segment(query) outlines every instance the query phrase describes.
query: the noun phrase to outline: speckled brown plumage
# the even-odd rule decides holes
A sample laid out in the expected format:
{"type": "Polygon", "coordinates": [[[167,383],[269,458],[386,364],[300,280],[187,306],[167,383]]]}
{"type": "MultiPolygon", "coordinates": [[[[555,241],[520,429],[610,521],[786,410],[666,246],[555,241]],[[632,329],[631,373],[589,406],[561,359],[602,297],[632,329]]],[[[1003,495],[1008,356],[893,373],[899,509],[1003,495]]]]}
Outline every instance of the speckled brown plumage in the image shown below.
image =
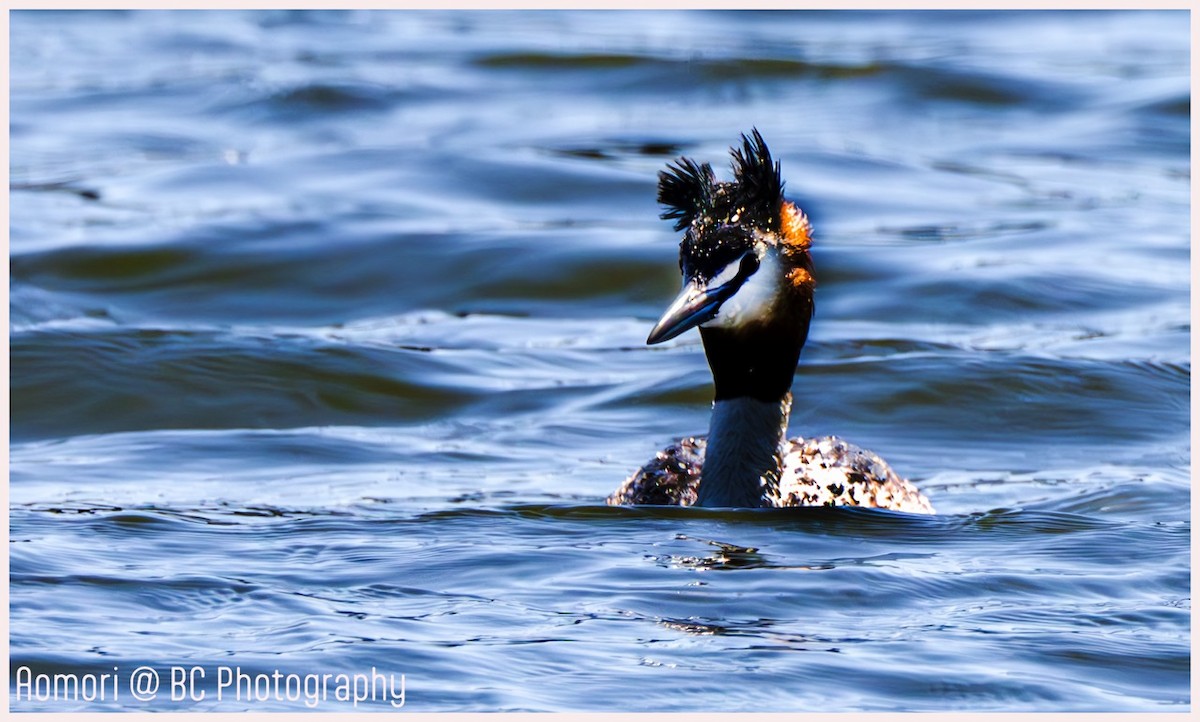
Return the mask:
{"type": "MultiPolygon", "coordinates": [[[[914,513],[933,514],[934,510],[930,502],[914,485],[902,478],[879,456],[834,436],[807,439],[797,438],[788,440],[782,452],[781,473],[777,490],[773,484],[764,484],[762,507],[833,506],[874,507],[914,513]]],[[[666,505],[689,506],[695,502],[706,446],[705,437],[687,437],[659,452],[656,457],[626,480],[607,500],[608,505],[666,505]]]]}

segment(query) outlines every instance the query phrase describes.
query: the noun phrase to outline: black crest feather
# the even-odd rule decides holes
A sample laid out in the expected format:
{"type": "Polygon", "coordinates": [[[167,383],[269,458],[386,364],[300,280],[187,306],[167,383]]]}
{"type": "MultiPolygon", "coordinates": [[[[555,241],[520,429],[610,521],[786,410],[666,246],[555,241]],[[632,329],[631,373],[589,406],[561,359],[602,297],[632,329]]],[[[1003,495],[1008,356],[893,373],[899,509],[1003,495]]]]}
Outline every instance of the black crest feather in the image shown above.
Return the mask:
{"type": "Polygon", "coordinates": [[[691,224],[693,220],[711,209],[715,179],[713,171],[709,164],[698,164],[690,158],[681,158],[667,166],[667,170],[658,172],[659,183],[657,201],[668,208],[659,216],[664,219],[676,219],[675,230],[679,231],[691,224]]]}
{"type": "Polygon", "coordinates": [[[737,185],[737,205],[744,208],[747,215],[753,219],[770,220],[769,225],[778,226],[780,205],[783,199],[783,186],[779,161],[774,161],[759,131],[755,128],[751,132],[751,136],[742,135],[742,147],[732,150],[732,167],[737,185]]]}

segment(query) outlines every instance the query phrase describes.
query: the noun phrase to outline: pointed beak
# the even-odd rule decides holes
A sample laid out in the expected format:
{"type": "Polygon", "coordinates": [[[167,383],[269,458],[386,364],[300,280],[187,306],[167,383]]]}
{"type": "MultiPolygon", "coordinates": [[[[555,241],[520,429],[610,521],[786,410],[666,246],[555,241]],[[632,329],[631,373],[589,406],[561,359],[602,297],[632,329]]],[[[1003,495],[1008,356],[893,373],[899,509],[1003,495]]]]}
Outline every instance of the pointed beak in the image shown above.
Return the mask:
{"type": "Polygon", "coordinates": [[[680,293],[672,302],[650,333],[645,343],[651,345],[663,342],[673,338],[694,327],[698,326],[714,317],[723,302],[737,290],[735,284],[726,284],[711,290],[698,280],[693,280],[688,282],[680,293]]]}

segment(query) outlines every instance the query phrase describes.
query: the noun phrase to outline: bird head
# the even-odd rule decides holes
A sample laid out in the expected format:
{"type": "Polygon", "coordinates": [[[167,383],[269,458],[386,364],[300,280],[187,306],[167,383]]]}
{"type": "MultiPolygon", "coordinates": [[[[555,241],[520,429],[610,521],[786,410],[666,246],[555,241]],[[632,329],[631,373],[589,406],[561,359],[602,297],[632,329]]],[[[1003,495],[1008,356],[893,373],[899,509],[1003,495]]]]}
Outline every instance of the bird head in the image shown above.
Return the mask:
{"type": "Polygon", "coordinates": [[[668,340],[694,327],[740,329],[768,322],[780,312],[780,307],[796,294],[807,295],[810,307],[813,281],[809,252],[811,226],[803,212],[784,198],[779,163],[773,159],[758,130],[742,136],[742,146],[731,150],[734,181],[718,182],[709,163],[699,164],[689,158],[681,158],[659,173],[658,201],[666,207],[661,217],[675,220],[675,230],[685,232],[680,245],[680,264],[684,286],[649,335],[646,343],[653,344],[668,340]]]}

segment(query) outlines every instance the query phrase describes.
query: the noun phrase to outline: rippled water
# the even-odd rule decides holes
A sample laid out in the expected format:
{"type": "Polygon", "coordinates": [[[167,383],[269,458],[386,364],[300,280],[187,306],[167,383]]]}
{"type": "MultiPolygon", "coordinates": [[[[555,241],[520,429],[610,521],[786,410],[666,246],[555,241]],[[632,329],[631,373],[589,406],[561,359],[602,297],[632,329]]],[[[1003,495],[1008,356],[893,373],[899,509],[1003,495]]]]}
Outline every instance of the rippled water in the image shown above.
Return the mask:
{"type": "MultiPolygon", "coordinates": [[[[405,710],[1182,710],[1190,707],[1189,37],[1187,13],[237,12],[16,13],[11,14],[10,489],[11,707],[16,710],[307,710],[303,696],[236,697],[218,683],[222,668],[254,675],[405,674],[405,710]],[[723,165],[728,146],[757,125],[816,227],[817,313],[795,384],[794,434],[837,434],[881,453],[932,497],[938,517],[842,509],[728,512],[602,507],[604,495],[672,438],[705,431],[711,383],[696,334],[651,349],[643,338],[677,287],[677,236],[656,215],[655,172],[680,153],[723,165]],[[94,675],[116,673],[118,699],[29,699],[20,675],[94,675]],[[161,675],[155,699],[139,702],[130,686],[139,666],[161,675]],[[205,670],[182,700],[168,684],[173,668],[205,670]]],[[[331,695],[314,708],[352,710],[331,695]]],[[[378,697],[357,708],[391,709],[378,697]]]]}

